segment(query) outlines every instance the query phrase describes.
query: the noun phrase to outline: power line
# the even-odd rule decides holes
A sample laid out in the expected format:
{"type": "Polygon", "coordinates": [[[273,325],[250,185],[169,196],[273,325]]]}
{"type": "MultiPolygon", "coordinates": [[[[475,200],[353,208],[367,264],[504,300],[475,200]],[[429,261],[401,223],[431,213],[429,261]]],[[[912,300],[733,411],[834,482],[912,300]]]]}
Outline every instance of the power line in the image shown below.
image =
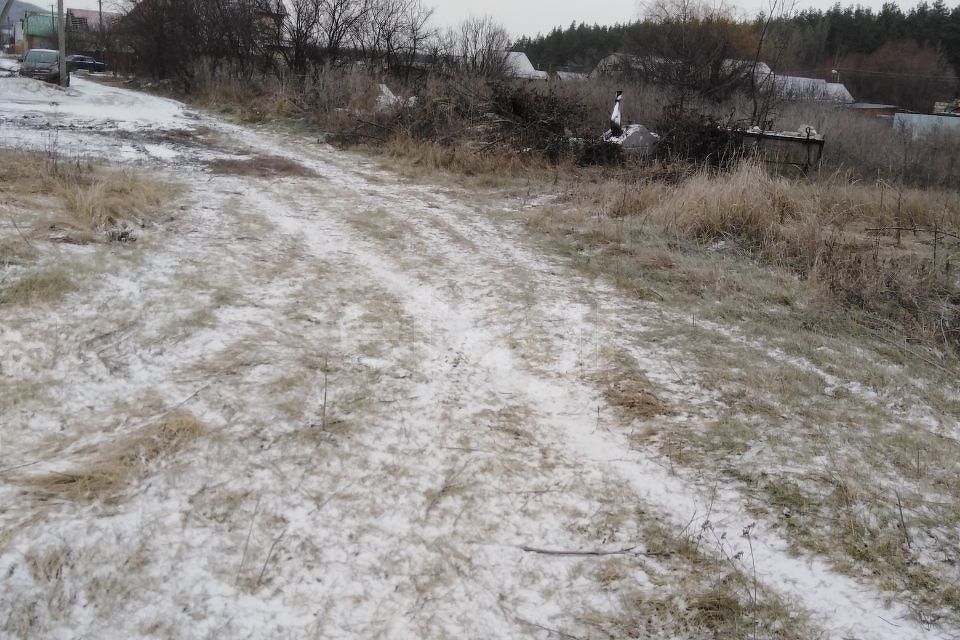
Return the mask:
{"type": "MultiPolygon", "coordinates": [[[[831,67],[840,72],[867,75],[873,75],[893,77],[904,77],[925,79],[957,81],[960,80],[960,76],[938,75],[927,75],[914,73],[900,72],[890,72],[866,70],[840,67],[831,67]]],[[[814,75],[819,74],[820,70],[810,70],[814,75]]],[[[791,72],[783,75],[792,75],[799,72],[791,72]]]]}

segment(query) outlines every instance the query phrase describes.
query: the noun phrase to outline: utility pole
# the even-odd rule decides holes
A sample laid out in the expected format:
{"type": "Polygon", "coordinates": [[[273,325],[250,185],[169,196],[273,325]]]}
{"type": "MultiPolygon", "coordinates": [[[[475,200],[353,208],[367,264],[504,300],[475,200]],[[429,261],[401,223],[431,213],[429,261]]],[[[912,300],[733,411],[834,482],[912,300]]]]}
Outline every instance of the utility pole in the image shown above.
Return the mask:
{"type": "Polygon", "coordinates": [[[10,10],[13,4],[13,0],[0,0],[0,27],[2,27],[3,23],[6,22],[9,10],[10,10]]]}
{"type": "Polygon", "coordinates": [[[59,84],[64,87],[69,86],[69,78],[66,59],[66,36],[65,23],[64,0],[58,0],[58,13],[57,17],[58,23],[59,57],[59,84]]]}

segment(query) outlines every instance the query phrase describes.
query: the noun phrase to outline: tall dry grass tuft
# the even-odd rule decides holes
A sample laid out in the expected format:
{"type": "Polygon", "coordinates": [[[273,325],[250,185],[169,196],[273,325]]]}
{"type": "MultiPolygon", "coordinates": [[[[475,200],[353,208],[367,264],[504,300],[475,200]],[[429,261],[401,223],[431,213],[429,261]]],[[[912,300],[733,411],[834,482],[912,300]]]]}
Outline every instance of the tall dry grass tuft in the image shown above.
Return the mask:
{"type": "Polygon", "coordinates": [[[651,216],[684,235],[712,241],[727,239],[738,242],[770,264],[792,268],[809,281],[849,305],[901,324],[909,334],[940,342],[955,350],[960,349],[960,280],[949,262],[957,256],[958,243],[941,234],[960,231],[960,202],[954,193],[912,189],[898,195],[896,202],[881,187],[852,184],[839,178],[804,184],[772,176],[762,168],[746,164],[730,175],[712,176],[703,173],[686,182],[651,212],[651,216]],[[897,227],[921,229],[906,243],[897,227]],[[931,236],[929,227],[939,231],[931,236]]]}
{"type": "Polygon", "coordinates": [[[173,185],[155,178],[123,169],[113,169],[83,158],[65,159],[59,156],[54,148],[50,153],[4,150],[0,151],[0,193],[7,193],[18,198],[29,196],[53,196],[55,204],[47,222],[48,226],[66,231],[69,236],[63,239],[78,242],[88,242],[99,237],[124,240],[132,238],[132,229],[143,224],[160,213],[165,203],[176,195],[178,189],[173,185]]]}
{"type": "Polygon", "coordinates": [[[53,191],[60,199],[64,207],[61,215],[54,219],[54,224],[73,230],[85,238],[92,238],[103,232],[110,239],[130,239],[130,226],[141,226],[149,219],[156,215],[175,192],[169,185],[125,170],[118,170],[100,174],[90,178],[57,175],[53,176],[53,191]]]}
{"type": "Polygon", "coordinates": [[[160,459],[174,457],[207,431],[207,427],[188,411],[175,411],[134,433],[123,436],[103,447],[89,460],[66,471],[24,476],[15,479],[42,499],[63,498],[80,501],[98,501],[109,502],[117,500],[124,489],[146,473],[149,467],[160,459]]]}
{"type": "Polygon", "coordinates": [[[520,152],[500,146],[484,149],[466,145],[451,146],[428,141],[421,141],[404,134],[399,134],[391,137],[379,151],[385,157],[398,161],[397,165],[402,172],[418,171],[423,173],[446,171],[465,176],[509,178],[516,178],[534,175],[541,175],[550,169],[550,163],[542,156],[520,152]]]}
{"type": "Polygon", "coordinates": [[[854,182],[842,171],[813,181],[797,181],[778,176],[755,164],[744,163],[731,172],[697,171],[675,184],[644,178],[642,173],[575,185],[569,198],[579,214],[542,213],[531,223],[547,230],[558,224],[569,225],[592,244],[591,252],[619,278],[625,266],[636,262],[635,270],[651,263],[650,238],[659,237],[668,242],[680,241],[714,251],[737,252],[763,265],[788,271],[804,281],[808,290],[821,300],[836,301],[863,312],[862,319],[872,326],[889,328],[891,322],[913,337],[960,351],[960,279],[955,265],[960,254],[960,196],[955,192],[932,189],[891,188],[888,184],[854,182]]]}

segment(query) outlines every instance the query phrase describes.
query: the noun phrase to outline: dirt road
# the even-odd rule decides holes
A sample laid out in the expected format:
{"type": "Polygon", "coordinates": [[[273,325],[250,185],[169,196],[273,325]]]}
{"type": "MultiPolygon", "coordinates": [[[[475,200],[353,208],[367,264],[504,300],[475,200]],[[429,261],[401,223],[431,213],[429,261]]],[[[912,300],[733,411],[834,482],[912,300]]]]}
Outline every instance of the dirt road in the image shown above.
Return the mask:
{"type": "Polygon", "coordinates": [[[922,628],[904,607],[811,557],[794,555],[769,524],[754,519],[741,496],[631,442],[652,420],[662,424],[712,410],[711,394],[700,387],[677,346],[651,341],[652,327],[693,321],[628,298],[602,281],[587,278],[537,244],[525,228],[523,210],[545,195],[413,183],[362,158],[299,136],[227,124],[168,102],[80,81],[73,97],[19,99],[17,115],[0,119],[0,146],[30,145],[115,159],[169,176],[186,186],[172,218],[144,231],[136,244],[57,249],[97,265],[79,289],[53,308],[0,309],[1,380],[32,389],[3,411],[0,469],[11,481],[0,484],[0,619],[6,634],[49,638],[215,637],[219,638],[700,637],[710,620],[685,614],[679,605],[720,590],[733,569],[748,577],[746,637],[787,635],[807,624],[831,638],[937,638],[950,633],[922,628]],[[171,411],[191,413],[205,428],[176,453],[157,455],[115,500],[76,501],[28,490],[30,476],[75,473],[107,447],[171,411]],[[659,403],[686,407],[684,414],[638,415],[610,405],[604,391],[617,383],[625,361],[651,381],[659,403]],[[69,105],[93,94],[105,99],[95,117],[69,105]],[[784,603],[791,613],[774,615],[772,602],[784,603]],[[135,117],[109,111],[120,103],[135,117]]]}

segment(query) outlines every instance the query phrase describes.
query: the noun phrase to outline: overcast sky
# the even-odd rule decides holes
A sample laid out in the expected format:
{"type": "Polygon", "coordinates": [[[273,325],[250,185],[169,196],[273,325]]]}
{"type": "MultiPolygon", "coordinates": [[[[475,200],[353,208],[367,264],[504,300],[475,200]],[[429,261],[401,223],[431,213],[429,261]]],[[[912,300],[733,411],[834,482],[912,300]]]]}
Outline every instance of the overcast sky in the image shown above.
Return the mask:
{"type": "MultiPolygon", "coordinates": [[[[435,6],[435,24],[442,26],[452,25],[472,15],[476,16],[491,15],[515,36],[524,34],[533,35],[539,32],[547,32],[554,26],[565,27],[574,21],[592,24],[611,24],[634,20],[642,14],[641,3],[635,0],[425,0],[425,4],[435,6]]],[[[755,1],[733,0],[735,4],[744,15],[754,15],[767,4],[765,0],[755,1]]],[[[834,0],[797,0],[797,9],[812,7],[826,9],[834,4],[834,0]]],[[[65,0],[68,8],[97,8],[97,0],[65,0]]],[[[859,4],[876,8],[882,5],[883,0],[860,0],[859,4]]],[[[919,0],[898,3],[905,10],[916,5],[919,0]]],[[[116,5],[116,0],[104,0],[104,10],[116,5]]],[[[857,0],[841,0],[842,5],[857,4],[857,0]]],[[[955,7],[960,0],[947,0],[947,6],[955,7]]],[[[42,5],[45,0],[27,0],[42,5]]]]}

